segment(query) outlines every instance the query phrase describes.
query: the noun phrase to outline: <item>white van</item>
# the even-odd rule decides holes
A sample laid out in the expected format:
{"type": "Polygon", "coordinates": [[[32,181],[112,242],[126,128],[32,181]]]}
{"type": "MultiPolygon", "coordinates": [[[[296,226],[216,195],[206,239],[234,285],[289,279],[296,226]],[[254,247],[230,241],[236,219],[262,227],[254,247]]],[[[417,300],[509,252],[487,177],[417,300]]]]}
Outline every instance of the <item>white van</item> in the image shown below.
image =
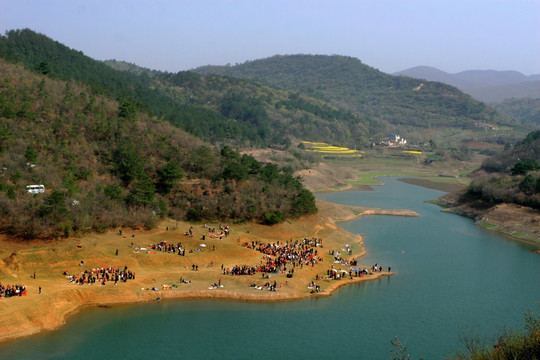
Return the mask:
{"type": "Polygon", "coordinates": [[[26,188],[27,192],[30,193],[36,194],[39,193],[43,193],[45,192],[45,188],[44,185],[27,185],[26,188]]]}

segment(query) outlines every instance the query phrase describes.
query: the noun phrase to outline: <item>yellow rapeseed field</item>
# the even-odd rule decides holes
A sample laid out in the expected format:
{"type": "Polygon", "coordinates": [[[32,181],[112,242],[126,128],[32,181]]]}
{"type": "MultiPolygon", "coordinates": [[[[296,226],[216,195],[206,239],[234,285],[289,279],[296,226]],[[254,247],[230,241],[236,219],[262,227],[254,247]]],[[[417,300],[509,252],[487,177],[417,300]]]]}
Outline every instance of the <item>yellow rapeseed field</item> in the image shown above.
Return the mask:
{"type": "Polygon", "coordinates": [[[311,148],[306,149],[306,151],[314,152],[329,155],[343,155],[349,157],[360,157],[362,156],[359,151],[344,147],[335,146],[320,142],[312,142],[303,140],[302,143],[309,145],[311,148]]]}

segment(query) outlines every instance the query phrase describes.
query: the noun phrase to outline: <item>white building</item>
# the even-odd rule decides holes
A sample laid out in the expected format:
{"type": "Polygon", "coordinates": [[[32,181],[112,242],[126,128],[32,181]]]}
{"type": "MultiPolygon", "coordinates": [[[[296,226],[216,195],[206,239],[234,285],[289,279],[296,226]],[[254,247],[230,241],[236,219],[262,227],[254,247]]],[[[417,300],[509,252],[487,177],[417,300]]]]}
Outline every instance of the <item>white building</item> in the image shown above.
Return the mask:
{"type": "Polygon", "coordinates": [[[406,144],[407,140],[396,134],[389,134],[380,142],[384,145],[391,146],[402,146],[406,144]]]}

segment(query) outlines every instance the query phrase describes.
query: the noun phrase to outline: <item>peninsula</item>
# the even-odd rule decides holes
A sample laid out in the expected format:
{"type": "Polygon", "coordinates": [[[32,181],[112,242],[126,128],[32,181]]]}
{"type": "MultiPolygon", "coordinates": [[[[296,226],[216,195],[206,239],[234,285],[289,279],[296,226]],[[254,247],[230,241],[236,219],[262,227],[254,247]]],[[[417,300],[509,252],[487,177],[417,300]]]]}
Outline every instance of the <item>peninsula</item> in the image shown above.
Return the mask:
{"type": "Polygon", "coordinates": [[[78,238],[44,241],[15,242],[3,236],[0,241],[0,272],[7,281],[3,285],[20,285],[25,287],[24,296],[14,296],[0,299],[3,312],[0,316],[0,341],[3,342],[57,328],[66,322],[69,315],[89,306],[110,306],[118,304],[200,298],[226,299],[244,301],[270,301],[295,300],[313,296],[328,296],[341,286],[391,275],[391,264],[358,264],[355,260],[365,254],[362,237],[348,232],[337,226],[338,221],[350,220],[365,214],[417,216],[415,212],[407,210],[385,210],[337,205],[318,200],[319,213],[273,226],[265,226],[252,223],[240,224],[197,224],[168,220],[149,231],[125,228],[78,238]],[[260,247],[287,250],[289,254],[306,255],[300,259],[277,263],[277,259],[286,257],[277,251],[264,253],[260,247]],[[277,264],[276,269],[264,271],[260,268],[270,260],[277,264]],[[240,269],[255,269],[252,275],[244,275],[240,269]],[[181,243],[182,253],[175,247],[181,243]],[[92,277],[97,278],[95,282],[89,281],[92,277]],[[116,282],[116,274],[121,274],[116,282]]]}

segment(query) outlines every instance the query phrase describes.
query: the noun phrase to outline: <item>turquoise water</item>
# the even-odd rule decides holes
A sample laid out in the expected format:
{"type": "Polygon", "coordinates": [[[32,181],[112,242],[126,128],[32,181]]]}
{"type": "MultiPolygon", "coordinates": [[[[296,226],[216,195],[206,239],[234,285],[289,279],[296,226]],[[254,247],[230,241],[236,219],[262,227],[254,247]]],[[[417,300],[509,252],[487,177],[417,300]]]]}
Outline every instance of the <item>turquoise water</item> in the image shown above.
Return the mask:
{"type": "Polygon", "coordinates": [[[60,330],[0,346],[0,358],[21,359],[231,359],[331,359],[338,358],[369,359],[391,359],[391,341],[397,336],[414,358],[443,359],[463,348],[458,336],[478,334],[490,339],[502,328],[519,328],[526,308],[539,312],[540,290],[540,257],[532,252],[532,248],[476,227],[470,219],[441,212],[440,207],[423,202],[443,193],[403,183],[394,178],[384,178],[386,186],[376,187],[375,191],[322,194],[317,197],[338,203],[385,208],[408,208],[420,213],[419,217],[372,216],[341,224],[350,232],[365,234],[368,255],[361,259],[361,264],[391,266],[397,275],[366,283],[340,288],[332,297],[274,304],[215,301],[185,301],[144,304],[123,307],[90,309],[75,316],[60,330]]]}

